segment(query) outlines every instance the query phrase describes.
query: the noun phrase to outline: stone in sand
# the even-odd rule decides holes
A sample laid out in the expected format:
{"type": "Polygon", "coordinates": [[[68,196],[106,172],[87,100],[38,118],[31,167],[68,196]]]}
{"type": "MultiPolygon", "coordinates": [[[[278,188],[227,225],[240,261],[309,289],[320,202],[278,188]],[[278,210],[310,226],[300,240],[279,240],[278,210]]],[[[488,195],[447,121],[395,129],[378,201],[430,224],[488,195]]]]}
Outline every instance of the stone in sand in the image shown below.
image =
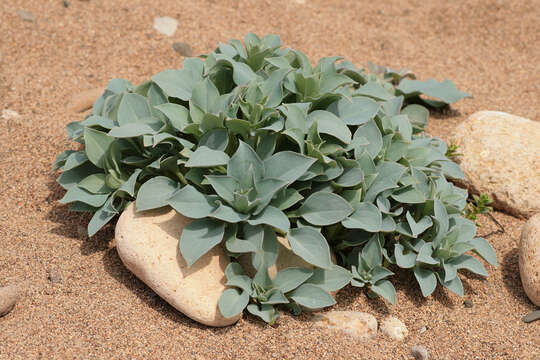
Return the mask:
{"type": "Polygon", "coordinates": [[[13,110],[9,109],[5,109],[3,110],[2,111],[2,118],[7,120],[20,118],[21,116],[19,113],[13,110]]]}
{"type": "Polygon", "coordinates": [[[380,331],[385,335],[394,340],[401,341],[405,339],[408,335],[408,330],[406,326],[402,321],[395,317],[388,317],[382,321],[380,327],[380,331]]]}
{"type": "Polygon", "coordinates": [[[410,348],[411,353],[415,360],[428,360],[429,356],[428,352],[427,351],[423,346],[419,345],[415,345],[410,348]]]}
{"type": "Polygon", "coordinates": [[[535,305],[540,306],[540,213],[529,219],[523,227],[521,237],[519,249],[519,266],[522,285],[528,297],[535,305]]]}
{"type": "Polygon", "coordinates": [[[36,21],[36,17],[32,12],[20,9],[18,12],[19,17],[25,21],[31,22],[35,22],[36,21]]]}
{"type": "Polygon", "coordinates": [[[185,57],[191,57],[193,54],[192,48],[189,44],[182,42],[175,42],[172,44],[172,48],[179,54],[185,57]]]}
{"type": "Polygon", "coordinates": [[[313,318],[317,325],[329,329],[333,329],[341,331],[347,334],[363,340],[371,339],[377,337],[377,326],[378,326],[376,318],[372,315],[364,312],[346,311],[330,311],[325,313],[317,314],[313,318]]]}
{"type": "Polygon", "coordinates": [[[164,17],[158,17],[154,18],[154,29],[163,34],[167,36],[173,36],[176,31],[178,25],[178,21],[176,19],[166,16],[164,17]]]}
{"type": "Polygon", "coordinates": [[[0,289],[0,317],[5,315],[9,313],[14,307],[19,298],[19,292],[17,287],[13,285],[2,287],[0,289]]]}
{"type": "Polygon", "coordinates": [[[91,108],[96,100],[104,93],[104,89],[100,87],[84,91],[73,96],[71,101],[68,106],[68,110],[72,112],[76,112],[76,113],[85,111],[91,108]]]}
{"type": "Polygon", "coordinates": [[[477,193],[487,193],[494,201],[493,206],[516,216],[529,217],[540,210],[540,153],[540,122],[532,121],[528,119],[501,112],[491,111],[480,111],[472,115],[464,122],[457,127],[454,139],[462,155],[458,161],[467,178],[467,184],[471,191],[477,193]]]}
{"type": "Polygon", "coordinates": [[[182,230],[192,220],[185,217],[168,207],[149,211],[137,212],[133,202],[124,211],[121,215],[116,226],[115,235],[115,240],[117,251],[124,265],[172,306],[192,319],[203,324],[211,326],[226,326],[235,323],[241,315],[231,318],[224,318],[218,308],[218,302],[221,295],[226,288],[225,268],[229,264],[229,260],[223,249],[219,246],[215,247],[202,257],[189,268],[179,251],[178,244],[182,230]]]}

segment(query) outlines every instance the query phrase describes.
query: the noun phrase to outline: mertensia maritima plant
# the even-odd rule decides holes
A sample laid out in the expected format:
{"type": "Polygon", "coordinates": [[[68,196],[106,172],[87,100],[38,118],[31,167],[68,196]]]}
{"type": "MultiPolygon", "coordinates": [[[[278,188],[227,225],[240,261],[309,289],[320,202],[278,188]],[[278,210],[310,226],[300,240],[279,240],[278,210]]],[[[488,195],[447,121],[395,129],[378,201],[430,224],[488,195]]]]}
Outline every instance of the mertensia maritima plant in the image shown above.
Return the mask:
{"type": "Polygon", "coordinates": [[[476,236],[476,224],[463,216],[468,193],[448,180],[464,178],[459,166],[446,156],[448,148],[442,140],[425,135],[430,107],[444,107],[469,95],[457,90],[452,81],[419,81],[407,70],[396,71],[371,64],[368,72],[339,57],[322,58],[314,67],[302,52],[282,47],[279,36],[247,34],[243,43],[237,40],[221,43],[215,51],[200,58],[187,58],[180,70],[166,70],[137,86],[124,79],[113,79],[84,120],[67,124],[68,137],[84,145],[80,151],[67,150],[58,157],[53,167],[63,170],[57,182],[67,190],[61,202],[70,204],[73,211],[93,212],[87,231],[92,236],[134,200],[138,211],[170,206],[193,221],[183,229],[178,248],[189,266],[215,246],[224,246],[233,261],[225,270],[229,286],[218,303],[223,316],[232,317],[245,309],[272,324],[279,315],[276,306],[283,306],[298,314],[303,309],[320,309],[336,303],[330,293],[349,285],[366,288],[369,296],[381,296],[393,304],[397,300],[391,278],[395,271],[412,271],[424,296],[430,295],[439,283],[461,296],[464,288],[457,271],[463,268],[486,277],[488,272],[474,254],[496,266],[495,252],[486,240],[476,236]],[[272,279],[267,271],[278,258],[278,235],[286,238],[293,252],[312,266],[285,268],[272,279]],[[249,277],[236,260],[240,255],[249,256],[256,275],[249,277]]]}

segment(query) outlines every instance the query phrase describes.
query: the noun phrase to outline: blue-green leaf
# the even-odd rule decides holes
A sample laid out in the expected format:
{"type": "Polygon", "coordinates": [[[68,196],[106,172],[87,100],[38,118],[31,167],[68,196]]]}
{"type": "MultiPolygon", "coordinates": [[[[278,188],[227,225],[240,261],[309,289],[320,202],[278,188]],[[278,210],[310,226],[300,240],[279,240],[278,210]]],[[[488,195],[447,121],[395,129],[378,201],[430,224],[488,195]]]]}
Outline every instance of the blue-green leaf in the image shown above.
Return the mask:
{"type": "Polygon", "coordinates": [[[222,241],[224,235],[225,225],[223,222],[205,218],[201,219],[198,219],[186,225],[182,232],[179,244],[180,251],[188,266],[192,265],[201,257],[222,241]]]}

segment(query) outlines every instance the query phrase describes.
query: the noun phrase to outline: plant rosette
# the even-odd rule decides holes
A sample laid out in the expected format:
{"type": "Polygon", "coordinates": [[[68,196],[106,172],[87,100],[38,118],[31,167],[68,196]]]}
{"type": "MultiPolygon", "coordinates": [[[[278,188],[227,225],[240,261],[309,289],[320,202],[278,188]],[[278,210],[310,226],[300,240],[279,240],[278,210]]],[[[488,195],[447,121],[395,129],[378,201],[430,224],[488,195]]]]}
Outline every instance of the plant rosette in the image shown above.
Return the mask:
{"type": "Polygon", "coordinates": [[[200,58],[187,58],[181,70],[165,70],[136,87],[124,79],[113,79],[84,120],[67,124],[68,137],[84,146],[81,151],[66,150],[56,160],[53,168],[63,170],[57,181],[67,190],[60,203],[71,203],[71,210],[95,213],[87,226],[91,237],[134,200],[138,211],[168,206],[195,220],[185,227],[179,240],[179,250],[189,266],[212,248],[222,243],[232,260],[226,271],[228,289],[222,294],[218,307],[225,317],[233,317],[245,309],[271,324],[278,318],[280,304],[298,314],[304,309],[320,309],[336,303],[330,293],[350,284],[366,288],[370,297],[379,295],[394,304],[397,296],[390,279],[396,271],[412,271],[424,296],[429,296],[439,283],[461,297],[464,289],[457,271],[463,268],[486,277],[488,272],[474,254],[497,266],[495,252],[487,241],[476,236],[476,224],[466,218],[467,193],[448,180],[464,178],[459,166],[446,155],[453,153],[442,140],[425,135],[430,108],[444,107],[469,95],[458,90],[451,81],[419,81],[407,70],[396,71],[371,64],[369,73],[338,57],[322,58],[314,68],[302,52],[281,47],[279,36],[247,34],[243,43],[237,40],[221,43],[215,51],[200,58]],[[293,267],[282,269],[272,280],[267,273],[278,257],[278,234],[286,237],[293,252],[314,267],[293,267]],[[256,275],[248,277],[235,258],[249,253],[256,275]],[[331,261],[331,250],[337,255],[337,265],[331,261]]]}

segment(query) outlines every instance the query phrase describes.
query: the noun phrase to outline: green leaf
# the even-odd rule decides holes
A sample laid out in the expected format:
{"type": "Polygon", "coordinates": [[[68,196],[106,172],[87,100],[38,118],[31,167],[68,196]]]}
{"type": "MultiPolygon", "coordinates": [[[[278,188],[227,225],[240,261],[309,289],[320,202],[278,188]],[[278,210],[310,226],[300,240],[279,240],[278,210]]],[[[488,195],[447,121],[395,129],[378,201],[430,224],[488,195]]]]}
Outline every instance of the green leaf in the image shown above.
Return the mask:
{"type": "Polygon", "coordinates": [[[188,167],[212,167],[216,166],[225,165],[229,162],[229,156],[222,151],[214,150],[205,146],[202,146],[197,148],[191,155],[188,161],[185,166],[188,167]]]}
{"type": "Polygon", "coordinates": [[[89,128],[85,128],[84,131],[85,151],[88,158],[93,164],[100,168],[103,168],[104,159],[112,144],[115,140],[114,138],[100,131],[89,128]]]}
{"type": "Polygon", "coordinates": [[[251,147],[242,141],[239,141],[239,145],[237,150],[230,160],[227,167],[227,175],[231,176],[237,179],[243,188],[247,188],[251,187],[251,180],[248,176],[252,173],[256,182],[263,178],[265,169],[262,161],[251,147]]]}
{"type": "Polygon", "coordinates": [[[236,223],[244,221],[248,219],[250,215],[240,213],[236,211],[232,208],[221,203],[218,208],[213,211],[209,216],[217,219],[231,223],[236,223]]]}
{"type": "Polygon", "coordinates": [[[346,125],[354,126],[355,125],[361,125],[373,119],[379,110],[380,106],[378,103],[371,99],[366,97],[354,97],[351,99],[344,98],[337,103],[337,109],[340,117],[346,125]]]}
{"type": "Polygon", "coordinates": [[[463,297],[464,293],[463,285],[460,278],[456,276],[451,280],[447,281],[443,281],[441,275],[438,271],[437,276],[442,285],[449,289],[451,291],[458,295],[458,296],[463,297]]]}
{"type": "Polygon", "coordinates": [[[354,167],[352,168],[346,168],[341,176],[335,180],[335,184],[340,187],[353,187],[361,184],[364,179],[364,173],[360,168],[354,167]]]}
{"type": "Polygon", "coordinates": [[[487,262],[494,266],[498,266],[498,263],[495,251],[488,241],[483,238],[478,237],[473,239],[470,243],[474,246],[474,251],[487,262]]]}
{"type": "Polygon", "coordinates": [[[264,224],[272,226],[284,232],[288,231],[290,227],[290,223],[288,217],[280,210],[272,206],[267,206],[257,215],[251,217],[247,222],[251,225],[257,225],[264,224]]]}
{"type": "Polygon", "coordinates": [[[407,106],[401,110],[401,114],[404,114],[408,115],[409,120],[414,129],[423,130],[428,126],[429,111],[424,107],[420,105],[416,104],[412,104],[407,106]]]}
{"type": "Polygon", "coordinates": [[[352,135],[349,129],[345,123],[339,118],[330,112],[322,110],[316,110],[309,114],[309,118],[311,122],[316,123],[318,132],[330,135],[338,139],[344,143],[348,145],[351,141],[352,135]]]}
{"type": "Polygon", "coordinates": [[[186,185],[175,193],[172,197],[168,199],[167,203],[177,211],[188,218],[198,219],[206,217],[216,209],[215,198],[206,195],[201,193],[191,185],[186,185]]]}
{"type": "Polygon", "coordinates": [[[289,294],[289,297],[300,305],[305,307],[309,309],[319,309],[330,306],[334,305],[336,303],[332,296],[327,292],[321,288],[317,286],[310,284],[303,284],[289,294]]]}
{"type": "Polygon", "coordinates": [[[305,198],[295,189],[291,188],[280,190],[270,204],[275,207],[281,210],[285,210],[291,207],[300,201],[305,198]]]}
{"type": "Polygon", "coordinates": [[[178,131],[183,131],[184,128],[189,125],[189,112],[187,108],[181,105],[176,104],[172,103],[160,104],[162,105],[155,106],[155,108],[163,113],[169,120],[172,126],[178,131]]]}
{"type": "Polygon", "coordinates": [[[266,226],[247,226],[243,229],[246,236],[247,236],[249,241],[258,241],[257,250],[252,257],[252,264],[255,269],[265,268],[266,269],[274,264],[278,256],[278,243],[276,234],[272,229],[266,226]],[[248,229],[254,230],[254,233],[250,234],[247,230],[248,229]],[[262,241],[260,241],[261,237],[262,232],[262,241]]]}
{"type": "Polygon", "coordinates": [[[230,204],[234,203],[234,194],[238,189],[239,185],[238,181],[234,178],[230,176],[212,175],[205,175],[205,177],[216,192],[220,197],[230,204]]]}
{"type": "Polygon", "coordinates": [[[405,79],[400,82],[400,85],[395,89],[408,96],[423,94],[430,97],[436,98],[447,104],[453,103],[458,101],[465,97],[470,97],[469,93],[461,92],[457,89],[452,81],[448,80],[441,82],[431,79],[424,81],[405,79]]]}
{"type": "Polygon", "coordinates": [[[94,194],[108,194],[112,192],[112,189],[107,186],[105,180],[106,175],[101,173],[99,174],[94,174],[90,175],[82,180],[78,185],[79,187],[88,191],[94,194]]]}
{"type": "Polygon", "coordinates": [[[231,262],[227,266],[225,270],[225,274],[227,278],[228,279],[233,278],[231,277],[245,275],[244,271],[242,267],[239,263],[235,262],[231,262]]]}
{"type": "Polygon", "coordinates": [[[91,219],[88,224],[88,234],[90,237],[94,235],[113,218],[118,214],[117,210],[113,207],[112,202],[114,197],[112,195],[104,204],[103,206],[96,211],[91,219]]]}
{"type": "Polygon", "coordinates": [[[64,196],[59,202],[63,204],[74,202],[82,202],[91,206],[96,207],[101,207],[105,202],[110,194],[93,194],[87,191],[76,186],[73,186],[66,192],[64,196]]]}
{"type": "Polygon", "coordinates": [[[136,208],[140,211],[158,208],[168,205],[168,201],[179,188],[179,184],[167,177],[163,176],[157,176],[145,182],[140,188],[137,195],[136,204],[136,208]]]}
{"type": "Polygon", "coordinates": [[[313,272],[313,276],[306,282],[318,286],[328,292],[337,291],[345,286],[350,282],[352,278],[352,274],[348,270],[337,265],[333,265],[331,269],[314,268],[313,272]]]}
{"type": "Polygon", "coordinates": [[[259,317],[267,323],[273,325],[279,316],[279,312],[275,310],[273,306],[268,304],[264,305],[250,304],[247,306],[247,310],[252,314],[259,317]]]}
{"type": "Polygon", "coordinates": [[[453,265],[458,269],[466,269],[479,275],[487,277],[488,274],[482,263],[472,256],[466,255],[462,255],[457,257],[449,259],[448,263],[453,265]]]}
{"type": "Polygon", "coordinates": [[[108,134],[113,137],[118,138],[128,138],[140,136],[150,134],[152,135],[157,133],[163,124],[160,122],[155,122],[151,124],[149,123],[130,123],[123,125],[119,127],[114,127],[110,130],[108,134]]]}
{"type": "Polygon", "coordinates": [[[396,243],[394,253],[396,260],[397,265],[401,268],[410,268],[415,267],[417,254],[415,252],[411,252],[405,253],[405,249],[403,245],[398,243],[396,243]]]}
{"type": "Polygon", "coordinates": [[[440,261],[432,257],[433,251],[432,243],[425,243],[420,249],[418,253],[416,261],[431,265],[439,265],[440,261]]]}
{"type": "Polygon", "coordinates": [[[249,293],[251,293],[252,289],[252,281],[250,277],[246,275],[236,275],[238,276],[234,276],[228,277],[228,280],[226,284],[227,286],[236,287],[241,289],[249,293]]]}
{"type": "Polygon", "coordinates": [[[417,189],[411,186],[407,186],[394,192],[391,196],[393,199],[401,203],[412,204],[416,204],[425,203],[426,199],[423,193],[417,189]]]}
{"type": "Polygon", "coordinates": [[[266,178],[276,178],[285,181],[290,184],[298,179],[315,163],[316,159],[309,157],[290,151],[283,151],[274,154],[269,158],[264,161],[265,175],[266,178]]]}
{"type": "Polygon", "coordinates": [[[371,291],[384,298],[392,304],[395,305],[396,301],[396,292],[394,287],[390,281],[386,280],[381,280],[370,287],[371,291]]]}
{"type": "Polygon", "coordinates": [[[379,84],[375,81],[370,81],[365,84],[355,91],[354,95],[358,95],[365,96],[373,98],[377,100],[388,100],[393,99],[394,95],[390,93],[379,84]]]}
{"type": "Polygon", "coordinates": [[[66,190],[77,185],[80,181],[89,175],[95,173],[99,173],[104,171],[94,166],[91,162],[86,162],[79,166],[64,172],[58,177],[57,182],[66,190]]]}
{"type": "Polygon", "coordinates": [[[193,88],[191,101],[206,113],[213,113],[214,106],[218,100],[219,96],[219,92],[214,83],[208,77],[198,82],[193,88]]]}
{"type": "Polygon", "coordinates": [[[353,209],[347,201],[338,195],[326,192],[317,192],[308,197],[298,211],[299,215],[312,224],[317,225],[330,225],[341,221],[353,212],[353,209]]]}
{"type": "Polygon", "coordinates": [[[323,235],[312,227],[305,226],[299,228],[291,229],[288,234],[287,238],[294,253],[299,256],[307,262],[316,266],[327,269],[331,269],[333,264],[332,264],[329,245],[323,235]]]}
{"type": "Polygon", "coordinates": [[[118,110],[117,119],[120,126],[127,125],[127,124],[141,122],[141,119],[150,118],[152,114],[147,98],[135,93],[125,93],[122,97],[118,110]]]}
{"type": "Polygon", "coordinates": [[[71,154],[78,153],[77,151],[73,150],[67,150],[63,152],[56,158],[56,159],[53,164],[53,170],[56,170],[64,166],[67,159],[71,154]]]}
{"type": "Polygon", "coordinates": [[[142,169],[135,169],[135,170],[132,175],[128,178],[128,180],[123,183],[118,189],[118,191],[121,191],[126,193],[133,197],[135,193],[135,188],[137,181],[138,176],[139,176],[142,171],[142,169]]]}
{"type": "Polygon", "coordinates": [[[245,309],[249,302],[249,294],[245,291],[240,292],[235,289],[226,289],[222,294],[218,302],[218,306],[222,315],[226,318],[231,318],[236,316],[242,312],[245,309]]]}
{"type": "Polygon", "coordinates": [[[228,133],[226,129],[214,129],[209,131],[203,135],[199,142],[199,147],[207,147],[213,150],[221,151],[225,151],[227,147],[229,139],[228,133]]]}
{"type": "Polygon", "coordinates": [[[88,159],[87,155],[83,152],[73,152],[65,159],[65,163],[62,169],[63,171],[67,171],[83,164],[88,161],[88,159]]]}
{"type": "Polygon", "coordinates": [[[185,69],[179,70],[166,70],[157,74],[152,77],[152,81],[154,81],[168,96],[178,98],[185,101],[191,100],[193,88],[202,76],[202,67],[201,69],[201,73],[199,73],[185,69]]]}
{"type": "Polygon", "coordinates": [[[284,293],[286,293],[295,289],[302,284],[313,275],[312,271],[308,269],[299,267],[289,267],[278,272],[275,277],[273,281],[274,287],[280,290],[284,293]]]}
{"type": "Polygon", "coordinates": [[[369,232],[377,232],[381,230],[382,222],[382,215],[378,208],[374,205],[370,203],[363,202],[356,206],[356,210],[347,218],[342,221],[343,227],[350,229],[362,229],[369,232]]]}
{"type": "Polygon", "coordinates": [[[179,244],[180,251],[188,266],[192,265],[201,257],[222,241],[225,229],[225,224],[222,222],[204,218],[202,219],[198,219],[190,223],[183,229],[179,244]]]}
{"type": "Polygon", "coordinates": [[[422,294],[425,297],[431,295],[436,288],[437,284],[437,279],[435,274],[433,271],[420,267],[414,267],[414,273],[415,277],[420,286],[422,294]]]}

